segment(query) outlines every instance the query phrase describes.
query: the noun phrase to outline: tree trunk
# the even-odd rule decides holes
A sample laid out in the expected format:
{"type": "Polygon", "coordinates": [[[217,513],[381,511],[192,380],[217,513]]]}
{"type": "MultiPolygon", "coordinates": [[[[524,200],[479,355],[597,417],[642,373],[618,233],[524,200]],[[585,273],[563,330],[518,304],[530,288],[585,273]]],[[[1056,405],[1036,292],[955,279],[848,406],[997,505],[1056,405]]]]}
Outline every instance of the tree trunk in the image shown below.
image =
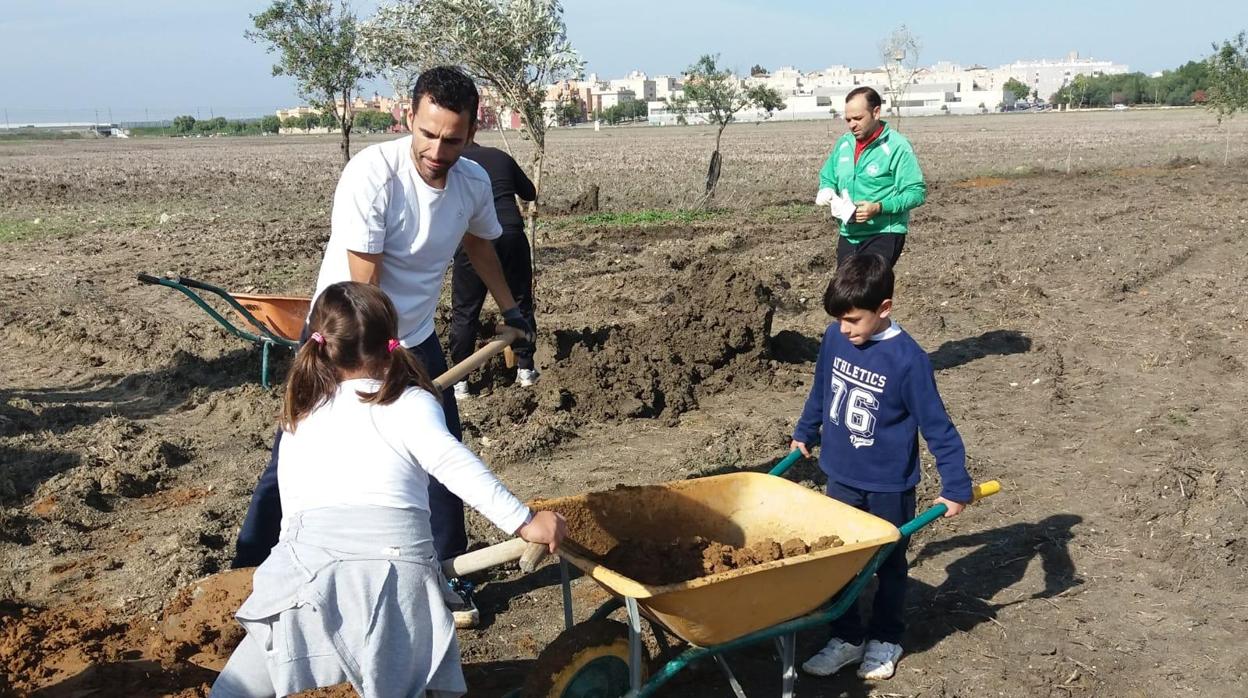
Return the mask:
{"type": "Polygon", "coordinates": [[[514,158],[514,153],[511,148],[510,144],[502,125],[501,120],[501,114],[496,114],[495,119],[496,125],[508,154],[514,158]]]}
{"type": "Polygon", "coordinates": [[[717,184],[721,174],[722,158],[720,150],[720,145],[723,132],[727,125],[727,122],[719,127],[716,137],[715,149],[712,155],[707,174],[705,191],[701,203],[701,207],[708,210],[712,205],[717,184]]]}
{"type": "Polygon", "coordinates": [[[527,212],[528,224],[531,238],[532,258],[533,268],[536,273],[537,264],[538,232],[537,228],[538,220],[538,202],[541,196],[542,176],[544,167],[544,138],[542,143],[535,143],[534,163],[533,170],[534,174],[533,181],[536,195],[534,201],[529,203],[527,212]]]}

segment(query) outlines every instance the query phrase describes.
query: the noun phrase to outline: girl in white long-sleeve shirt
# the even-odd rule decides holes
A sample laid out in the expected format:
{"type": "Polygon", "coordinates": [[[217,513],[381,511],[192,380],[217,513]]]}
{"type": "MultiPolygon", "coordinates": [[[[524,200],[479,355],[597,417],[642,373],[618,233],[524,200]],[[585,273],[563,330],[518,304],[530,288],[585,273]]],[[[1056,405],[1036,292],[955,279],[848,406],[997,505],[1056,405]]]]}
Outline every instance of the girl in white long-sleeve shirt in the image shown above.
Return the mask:
{"type": "Polygon", "coordinates": [[[432,546],[427,488],[430,474],[506,532],[555,548],[567,530],[561,518],[550,512],[534,513],[509,492],[474,454],[447,432],[437,394],[419,361],[398,346],[396,312],[385,294],[372,285],[344,281],[329,287],[318,297],[309,319],[310,339],[297,353],[287,381],[278,469],[283,516],[280,542],[254,575],[253,592],[236,615],[248,633],[213,686],[212,696],[275,696],[349,681],[364,696],[460,695],[465,691],[452,619],[442,597],[445,586],[432,546]]]}

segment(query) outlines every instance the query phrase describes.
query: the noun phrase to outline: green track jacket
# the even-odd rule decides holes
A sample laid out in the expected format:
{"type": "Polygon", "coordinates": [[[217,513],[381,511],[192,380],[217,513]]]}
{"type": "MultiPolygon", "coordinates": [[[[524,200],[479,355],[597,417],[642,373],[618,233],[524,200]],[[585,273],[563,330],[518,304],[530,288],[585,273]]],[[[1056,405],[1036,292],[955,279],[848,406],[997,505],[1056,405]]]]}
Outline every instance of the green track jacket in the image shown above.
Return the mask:
{"type": "Polygon", "coordinates": [[[848,188],[850,198],[855,202],[880,202],[882,211],[865,223],[840,224],[840,232],[849,242],[857,244],[869,237],[883,233],[904,234],[908,231],[909,211],[925,202],[926,186],[921,169],[908,140],[885,123],[883,132],[862,153],[857,163],[854,162],[855,138],[852,132],[846,132],[837,142],[820,172],[820,188],[830,187],[840,192],[848,188]]]}

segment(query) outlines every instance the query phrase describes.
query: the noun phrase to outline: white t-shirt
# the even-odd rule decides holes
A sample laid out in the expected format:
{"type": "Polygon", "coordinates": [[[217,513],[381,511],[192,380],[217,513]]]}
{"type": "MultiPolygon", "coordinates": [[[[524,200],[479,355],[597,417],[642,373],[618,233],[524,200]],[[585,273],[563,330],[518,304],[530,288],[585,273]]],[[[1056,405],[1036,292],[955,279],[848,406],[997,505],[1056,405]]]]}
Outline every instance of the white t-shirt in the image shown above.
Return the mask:
{"type": "Polygon", "coordinates": [[[480,164],[462,158],[450,169],[444,190],[431,187],[420,177],[411,155],[412,136],[406,137],[366,147],[348,162],[341,175],[335,192],[331,220],[331,234],[322,262],[314,298],[333,283],[350,280],[347,251],[371,254],[382,253],[378,283],[394,304],[398,313],[398,338],[405,347],[416,346],[433,334],[435,313],[445,273],[465,232],[490,241],[502,234],[497,218],[490,179],[480,164]]]}
{"type": "Polygon", "coordinates": [[[429,511],[428,486],[430,474],[509,535],[526,522],[530,510],[496,478],[482,461],[447,431],[442,406],[431,393],[416,387],[409,388],[396,402],[384,406],[364,403],[356,392],[372,393],[380,387],[380,382],[372,379],[356,379],[340,382],[336,396],[299,422],[295,432],[284,432],[280,441],[278,467],[279,490],[283,515],[323,507],[369,505],[429,511]]]}

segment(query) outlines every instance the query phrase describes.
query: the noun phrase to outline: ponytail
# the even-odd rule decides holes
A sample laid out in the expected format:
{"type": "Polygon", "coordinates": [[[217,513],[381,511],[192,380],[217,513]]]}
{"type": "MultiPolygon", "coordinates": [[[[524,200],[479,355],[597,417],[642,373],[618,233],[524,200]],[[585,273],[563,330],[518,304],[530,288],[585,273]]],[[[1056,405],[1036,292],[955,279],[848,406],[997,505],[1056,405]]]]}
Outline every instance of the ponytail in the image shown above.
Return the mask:
{"type": "Polygon", "coordinates": [[[338,381],[337,374],[327,356],[328,350],[323,341],[306,341],[298,351],[290,369],[287,380],[280,425],[282,429],[293,433],[298,422],[333,397],[336,392],[338,381]]]}

